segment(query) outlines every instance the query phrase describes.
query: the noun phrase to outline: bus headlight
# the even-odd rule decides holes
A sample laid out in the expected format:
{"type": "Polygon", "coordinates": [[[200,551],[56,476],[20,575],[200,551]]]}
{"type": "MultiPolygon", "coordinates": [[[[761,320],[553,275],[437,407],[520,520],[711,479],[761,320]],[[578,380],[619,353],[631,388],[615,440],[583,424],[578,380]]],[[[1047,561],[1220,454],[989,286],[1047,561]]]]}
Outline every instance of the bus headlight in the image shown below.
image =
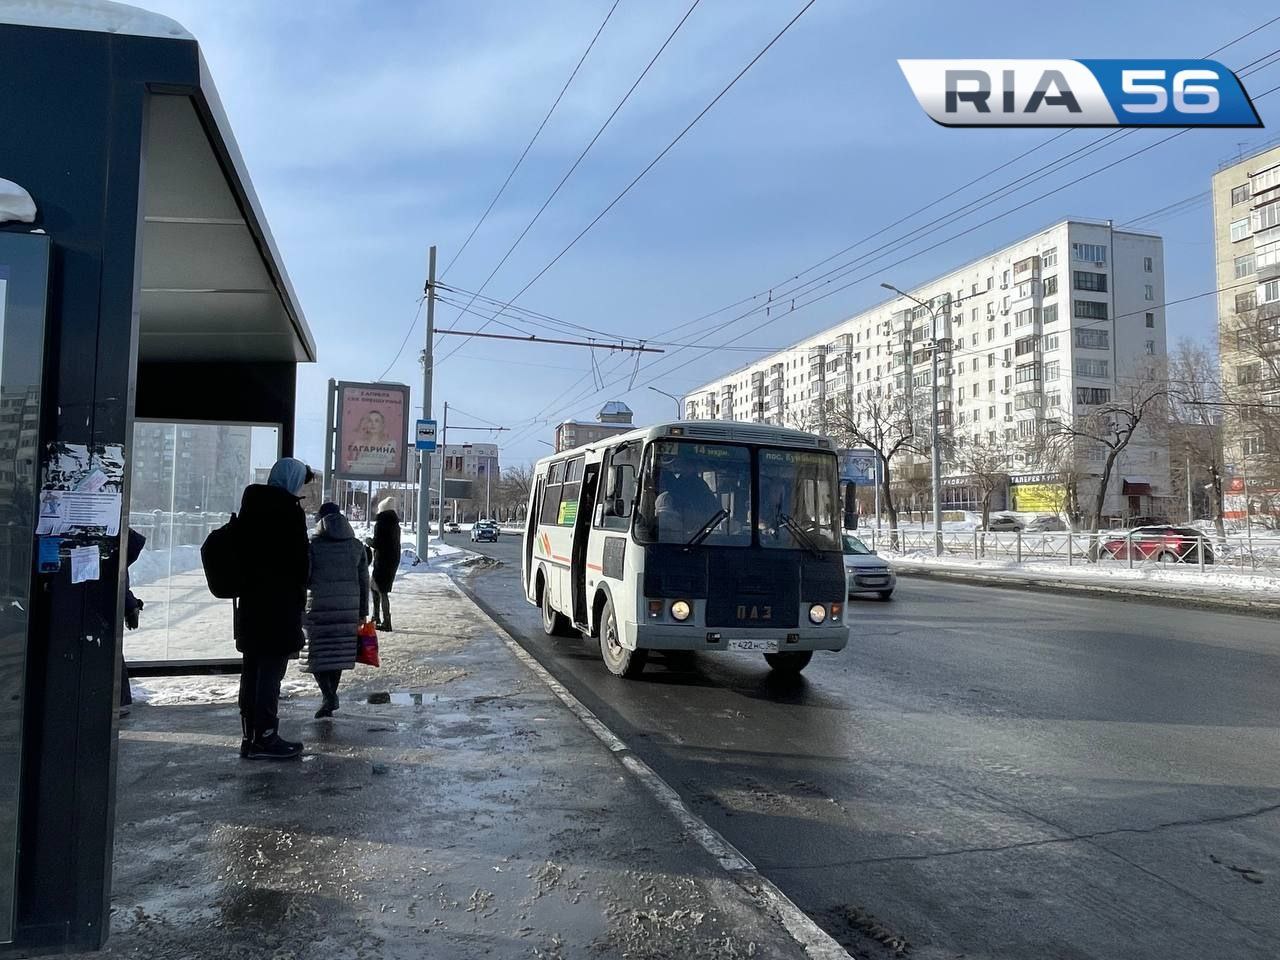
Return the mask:
{"type": "Polygon", "coordinates": [[[681,600],[677,600],[672,603],[670,608],[672,617],[678,621],[685,621],[691,616],[691,606],[687,601],[681,600]]]}
{"type": "Polygon", "coordinates": [[[813,624],[822,624],[825,620],[827,616],[827,609],[825,605],[815,603],[810,607],[809,614],[809,618],[813,624]]]}

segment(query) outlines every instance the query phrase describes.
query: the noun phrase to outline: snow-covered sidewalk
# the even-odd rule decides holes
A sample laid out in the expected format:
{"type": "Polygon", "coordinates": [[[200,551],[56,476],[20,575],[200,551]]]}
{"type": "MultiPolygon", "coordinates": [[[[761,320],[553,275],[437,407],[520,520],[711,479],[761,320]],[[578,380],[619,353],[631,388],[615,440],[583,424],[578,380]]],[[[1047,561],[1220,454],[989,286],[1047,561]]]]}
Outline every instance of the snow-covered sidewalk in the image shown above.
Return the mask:
{"type": "Polygon", "coordinates": [[[1202,573],[1192,564],[1139,564],[1131,568],[1116,562],[1093,564],[1078,560],[1070,566],[1064,561],[1043,560],[1018,563],[1015,559],[997,558],[976,559],[949,555],[934,557],[918,550],[902,554],[884,553],[899,574],[939,575],[1001,583],[1118,593],[1135,597],[1152,597],[1239,607],[1280,609],[1280,580],[1271,573],[1208,568],[1202,573]]]}

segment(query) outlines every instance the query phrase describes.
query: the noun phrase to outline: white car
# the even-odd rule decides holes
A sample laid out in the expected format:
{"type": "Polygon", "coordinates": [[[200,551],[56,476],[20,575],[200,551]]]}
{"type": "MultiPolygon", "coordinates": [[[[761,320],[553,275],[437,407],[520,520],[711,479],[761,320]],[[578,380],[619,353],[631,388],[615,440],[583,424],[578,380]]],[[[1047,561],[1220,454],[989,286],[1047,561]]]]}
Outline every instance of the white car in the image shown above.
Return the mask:
{"type": "Polygon", "coordinates": [[[870,549],[857,537],[845,533],[843,537],[843,559],[846,572],[847,590],[848,595],[874,593],[884,600],[890,599],[896,586],[896,577],[889,563],[870,549]]]}

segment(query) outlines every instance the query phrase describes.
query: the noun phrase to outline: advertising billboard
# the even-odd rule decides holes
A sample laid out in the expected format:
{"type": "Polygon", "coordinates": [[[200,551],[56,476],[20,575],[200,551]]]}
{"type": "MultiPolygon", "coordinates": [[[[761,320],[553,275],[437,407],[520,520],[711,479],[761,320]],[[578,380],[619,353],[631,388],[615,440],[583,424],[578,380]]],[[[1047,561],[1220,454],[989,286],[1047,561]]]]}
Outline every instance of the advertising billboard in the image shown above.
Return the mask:
{"type": "Polygon", "coordinates": [[[359,481],[405,481],[407,477],[409,422],[409,386],[399,384],[338,382],[337,387],[335,432],[336,440],[334,476],[341,479],[359,481]]]}
{"type": "Polygon", "coordinates": [[[874,451],[870,449],[857,448],[840,451],[840,481],[858,486],[874,486],[878,475],[877,459],[874,451]]]}

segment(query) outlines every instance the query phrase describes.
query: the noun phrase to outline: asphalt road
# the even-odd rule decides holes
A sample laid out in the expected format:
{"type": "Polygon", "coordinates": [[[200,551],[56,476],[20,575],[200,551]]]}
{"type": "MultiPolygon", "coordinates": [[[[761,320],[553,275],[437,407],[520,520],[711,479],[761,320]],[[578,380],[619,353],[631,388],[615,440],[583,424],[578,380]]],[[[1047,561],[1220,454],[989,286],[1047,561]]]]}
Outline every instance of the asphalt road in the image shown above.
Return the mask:
{"type": "Polygon", "coordinates": [[[1280,621],[1118,600],[903,579],[893,602],[850,601],[851,646],[840,654],[819,654],[799,681],[772,678],[762,658],[746,655],[654,657],[639,681],[610,677],[589,642],[544,638],[538,612],[519,595],[519,537],[477,547],[506,565],[472,575],[469,588],[506,628],[771,879],[856,956],[938,958],[1114,958],[1163,960],[1280,957],[1280,621]]]}

